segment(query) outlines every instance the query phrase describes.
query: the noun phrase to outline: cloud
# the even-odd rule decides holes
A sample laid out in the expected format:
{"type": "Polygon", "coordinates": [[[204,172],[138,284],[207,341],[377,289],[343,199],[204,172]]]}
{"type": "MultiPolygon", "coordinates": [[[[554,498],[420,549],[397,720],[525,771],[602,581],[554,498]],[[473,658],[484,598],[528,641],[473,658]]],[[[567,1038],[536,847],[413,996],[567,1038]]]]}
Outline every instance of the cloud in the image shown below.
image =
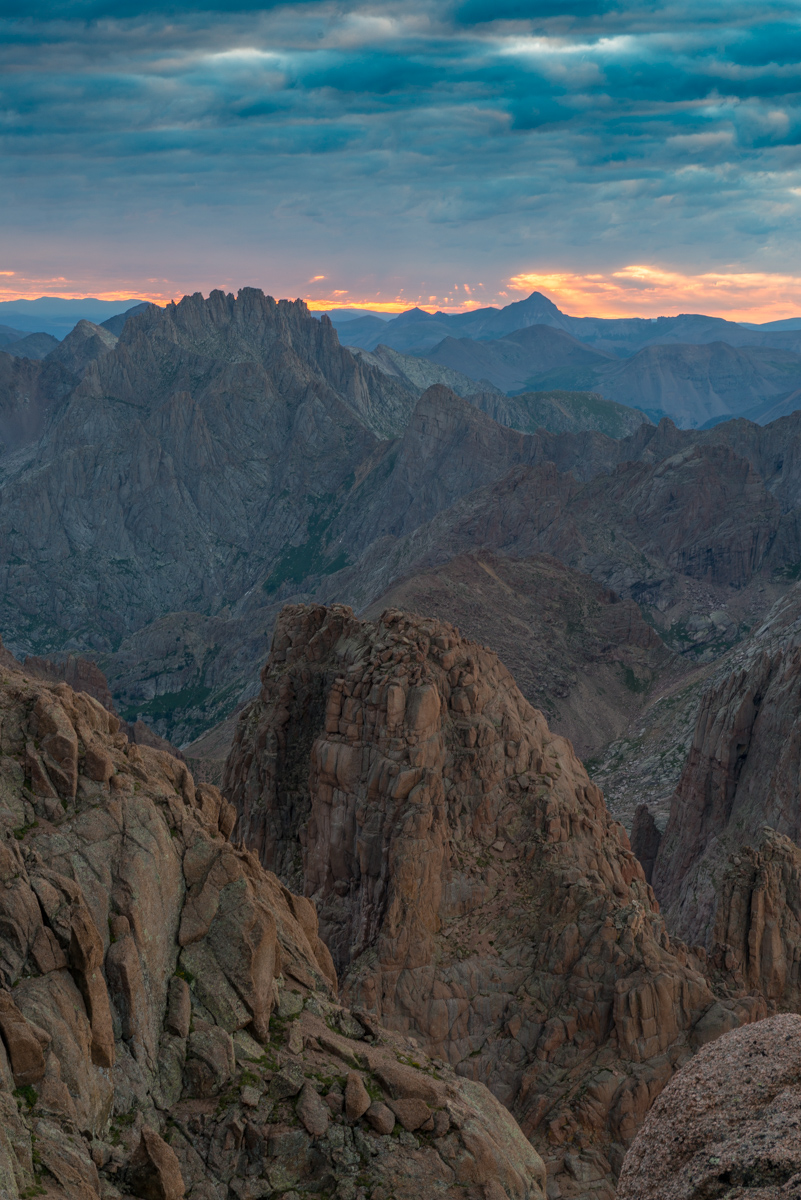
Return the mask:
{"type": "Polygon", "coordinates": [[[796,314],[801,306],[801,276],[752,272],[708,272],[700,274],[687,274],[641,264],[626,266],[607,274],[582,275],[565,273],[522,273],[506,281],[509,289],[527,294],[534,290],[545,290],[563,309],[577,316],[594,315],[612,317],[629,315],[652,316],[677,314],[676,300],[680,298],[684,311],[714,315],[733,320],[758,322],[779,319],[796,314]]]}
{"type": "MultiPolygon", "coordinates": [[[[76,2],[31,7],[0,2],[0,152],[3,156],[5,259],[20,281],[63,277],[74,290],[151,294],[255,283],[291,295],[322,274],[329,293],[400,304],[408,297],[464,302],[451,280],[485,281],[484,298],[498,297],[506,279],[531,274],[613,278],[620,262],[667,263],[676,289],[697,272],[728,271],[765,278],[801,272],[801,90],[797,85],[801,29],[796,5],[778,3],[594,0],[562,2],[390,0],[227,5],[76,2]]],[[[617,282],[614,303],[635,292],[617,282]]]]}

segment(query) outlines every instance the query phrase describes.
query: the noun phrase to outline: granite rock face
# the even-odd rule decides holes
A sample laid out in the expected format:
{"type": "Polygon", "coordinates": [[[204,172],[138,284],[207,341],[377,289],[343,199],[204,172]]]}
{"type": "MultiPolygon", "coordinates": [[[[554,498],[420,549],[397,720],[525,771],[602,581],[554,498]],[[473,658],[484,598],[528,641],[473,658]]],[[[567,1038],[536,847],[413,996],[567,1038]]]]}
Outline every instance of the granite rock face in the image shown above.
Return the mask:
{"type": "Polygon", "coordinates": [[[801,674],[801,628],[798,587],[776,606],[761,630],[722,676],[713,680],[702,699],[692,745],[671,805],[670,816],[657,854],[653,880],[669,925],[676,934],[706,947],[715,964],[738,975],[746,987],[759,989],[773,1006],[797,1009],[801,1003],[798,950],[801,933],[801,820],[798,807],[799,735],[798,687],[801,674]]]}
{"type": "MultiPolygon", "coordinates": [[[[64,681],[76,691],[83,692],[98,700],[110,713],[115,713],[115,705],[106,676],[93,661],[71,654],[51,659],[30,655],[25,659],[24,667],[26,675],[52,683],[64,681]]],[[[181,751],[159,735],[141,719],[130,722],[121,719],[118,725],[130,742],[165,751],[179,759],[184,759],[181,751]]]]}
{"type": "Polygon", "coordinates": [[[73,1200],[112,1200],[133,1195],[148,1200],[251,1200],[300,1192],[419,1200],[420,1194],[474,1200],[502,1194],[512,1200],[544,1200],[544,1166],[511,1117],[484,1087],[461,1079],[444,1063],[432,1063],[412,1042],[386,1033],[339,1005],[332,959],[319,937],[314,905],[287,890],[250,852],[229,842],[235,812],[214,786],[195,783],[185,764],[163,752],[128,742],[115,717],[87,694],[27,676],[4,650],[0,657],[0,1194],[8,1200],[39,1194],[73,1200]],[[423,1106],[418,1131],[393,1136],[345,1098],[356,1094],[378,1109],[411,1099],[423,1106]]]}
{"type": "Polygon", "coordinates": [[[672,659],[666,646],[631,599],[625,600],[547,555],[518,558],[487,552],[456,556],[443,565],[405,578],[377,599],[361,615],[374,620],[388,607],[418,612],[456,625],[467,637],[492,647],[509,669],[527,700],[545,713],[551,730],[569,737],[580,757],[586,758],[624,729],[642,702],[642,698],[672,659]]]}
{"type": "Polygon", "coordinates": [[[801,1016],[786,1013],[728,1033],[700,1051],[671,1081],[655,1102],[624,1162],[617,1193],[618,1200],[697,1200],[701,1197],[735,1200],[746,1197],[762,1200],[786,1200],[797,1195],[801,1184],[801,1139],[798,1116],[801,1099],[801,1016]]]}
{"type": "Polygon", "coordinates": [[[114,704],[107,678],[95,662],[71,654],[57,659],[50,659],[31,655],[25,660],[24,669],[26,675],[51,683],[65,682],[76,691],[87,693],[95,699],[110,712],[114,712],[114,704]]]}
{"type": "MultiPolygon", "coordinates": [[[[301,302],[277,302],[250,288],[235,297],[215,291],[206,301],[199,294],[162,310],[151,305],[128,320],[115,347],[89,363],[48,424],[25,415],[20,385],[0,382],[0,397],[9,396],[8,434],[0,433],[5,443],[39,435],[33,463],[5,456],[0,463],[1,525],[8,570],[2,593],[3,622],[18,649],[36,653],[59,645],[81,627],[88,647],[109,650],[111,642],[167,613],[190,608],[210,613],[240,599],[255,584],[315,568],[315,551],[282,559],[285,550],[313,541],[319,559],[324,533],[321,509],[383,437],[402,429],[416,397],[403,384],[359,362],[340,343],[328,319],[315,320],[301,302]]],[[[59,362],[25,368],[30,372],[66,374],[59,362]]],[[[8,357],[9,376],[24,370],[8,357]]]]}
{"type": "Polygon", "coordinates": [[[697,1045],[765,1012],[764,1002],[742,988],[713,995],[702,960],[670,939],[638,860],[566,741],[551,734],[541,713],[530,707],[496,656],[444,623],[389,610],[377,622],[359,622],[345,606],[288,606],[280,616],[260,695],[241,715],[222,785],[239,810],[238,835],[291,887],[314,898],[347,1002],[394,1029],[414,1036],[466,1078],[487,1082],[549,1161],[552,1195],[612,1194],[610,1180],[655,1095],[697,1045]]]}
{"type": "Polygon", "coordinates": [[[35,443],[44,433],[52,419],[77,383],[76,376],[59,363],[41,362],[0,351],[0,457],[35,443]]]}

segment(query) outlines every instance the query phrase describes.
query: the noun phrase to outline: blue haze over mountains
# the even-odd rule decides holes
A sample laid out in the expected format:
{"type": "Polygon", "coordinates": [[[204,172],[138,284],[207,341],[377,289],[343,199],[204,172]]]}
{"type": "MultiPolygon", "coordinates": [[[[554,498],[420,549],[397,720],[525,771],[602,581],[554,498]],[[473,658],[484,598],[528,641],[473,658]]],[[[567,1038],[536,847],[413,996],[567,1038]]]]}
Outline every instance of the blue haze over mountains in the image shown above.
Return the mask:
{"type": "MultiPolygon", "coordinates": [[[[111,317],[100,325],[85,319],[41,358],[0,351],[0,629],[15,654],[88,654],[99,661],[126,720],[143,716],[162,734],[183,745],[252,695],[277,612],[290,600],[350,603],[358,612],[382,600],[399,581],[484,550],[519,560],[548,555],[618,596],[645,606],[667,637],[675,622],[699,621],[700,638],[720,638],[706,609],[731,605],[724,636],[733,638],[764,609],[764,587],[787,589],[801,567],[801,411],[761,427],[738,419],[702,431],[648,418],[590,391],[525,392],[516,397],[438,362],[452,342],[476,355],[510,346],[504,366],[535,349],[538,363],[598,372],[625,372],[655,354],[707,355],[718,408],[731,356],[746,356],[778,388],[778,363],[794,364],[782,386],[798,388],[798,353],[771,346],[667,343],[622,358],[550,324],[532,323],[497,338],[441,337],[426,355],[343,346],[329,317],[247,287],[235,296],[218,291],[111,317]]],[[[556,320],[570,321],[537,295],[512,309],[512,321],[546,311],[556,320]]],[[[409,313],[383,324],[387,331],[440,323],[444,318],[409,313]]],[[[443,320],[480,320],[492,335],[510,309],[443,320]]],[[[674,370],[679,396],[698,398],[674,370]]],[[[704,651],[694,628],[683,650],[704,651]]]]}
{"type": "MultiPolygon", "coordinates": [[[[755,325],[695,313],[655,318],[575,317],[563,312],[545,295],[535,292],[502,308],[487,308],[458,313],[430,312],[415,307],[394,317],[361,309],[328,312],[342,345],[372,353],[382,347],[423,359],[508,395],[553,389],[591,391],[645,414],[653,421],[669,415],[681,428],[704,427],[737,415],[764,423],[801,407],[801,317],[755,325]]],[[[66,300],[46,296],[37,300],[0,303],[0,347],[12,355],[44,360],[80,318],[97,324],[118,337],[128,317],[147,306],[135,301],[66,300]]]]}

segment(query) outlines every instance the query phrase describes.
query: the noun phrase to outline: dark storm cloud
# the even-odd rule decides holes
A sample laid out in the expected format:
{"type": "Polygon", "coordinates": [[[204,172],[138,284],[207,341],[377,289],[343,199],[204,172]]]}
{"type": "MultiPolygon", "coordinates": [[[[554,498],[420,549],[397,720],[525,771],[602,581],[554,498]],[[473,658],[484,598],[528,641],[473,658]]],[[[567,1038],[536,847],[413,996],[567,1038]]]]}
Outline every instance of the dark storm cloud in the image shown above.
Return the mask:
{"type": "Polygon", "coordinates": [[[365,245],[391,237],[405,262],[415,252],[429,262],[433,247],[474,267],[521,249],[635,259],[649,246],[659,253],[742,261],[797,256],[801,186],[801,28],[798,6],[776,3],[624,3],[611,0],[374,3],[212,4],[105,3],[89,0],[30,6],[0,1],[0,150],[4,160],[5,227],[93,230],[101,238],[117,227],[129,239],[191,239],[180,213],[208,211],[195,231],[222,228],[228,238],[267,238],[277,254],[335,245],[339,256],[364,254],[365,245]]]}

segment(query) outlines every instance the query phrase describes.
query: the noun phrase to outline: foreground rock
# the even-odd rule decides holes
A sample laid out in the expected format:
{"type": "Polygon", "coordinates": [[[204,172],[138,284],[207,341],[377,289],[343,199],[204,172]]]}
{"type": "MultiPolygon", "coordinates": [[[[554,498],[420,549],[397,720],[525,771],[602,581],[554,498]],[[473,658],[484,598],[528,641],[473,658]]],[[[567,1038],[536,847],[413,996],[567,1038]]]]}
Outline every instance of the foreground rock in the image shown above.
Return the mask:
{"type": "Polygon", "coordinates": [[[77,1200],[112,1200],[133,1195],[146,1200],[248,1200],[313,1192],[350,1200],[419,1200],[420,1195],[476,1200],[503,1195],[518,1200],[544,1200],[544,1166],[509,1114],[483,1086],[461,1079],[445,1064],[432,1062],[413,1044],[340,1007],[331,957],[319,938],[314,905],[290,892],[247,851],[228,842],[235,813],[214,787],[195,783],[185,765],[165,752],[127,742],[117,719],[86,693],[27,677],[6,651],[0,655],[0,1195],[6,1200],[41,1195],[77,1200]],[[374,1108],[394,1114],[403,1126],[399,1136],[367,1116],[374,1108]],[[417,1122],[401,1117],[413,1100],[417,1122]]]}
{"type": "Polygon", "coordinates": [[[798,1117],[801,1100],[801,1016],[786,1013],[729,1033],[711,1045],[705,1047],[679,1072],[657,1100],[626,1157],[619,1182],[618,1200],[698,1200],[702,1197],[729,1200],[746,1196],[755,1200],[789,1200],[801,1191],[801,1134],[798,1117]]]}
{"type": "Polygon", "coordinates": [[[611,1179],[654,1097],[699,1044],[766,1011],[761,1000],[744,992],[713,995],[701,959],[670,939],[623,828],[612,819],[568,742],[551,734],[541,713],[531,708],[495,655],[464,638],[450,625],[389,610],[375,623],[357,621],[347,607],[287,607],[279,620],[259,699],[242,712],[224,782],[240,813],[238,832],[289,885],[313,897],[349,1003],[390,1027],[421,1039],[428,1052],[448,1061],[465,1078],[487,1082],[549,1161],[551,1196],[613,1195],[611,1179]]]}

